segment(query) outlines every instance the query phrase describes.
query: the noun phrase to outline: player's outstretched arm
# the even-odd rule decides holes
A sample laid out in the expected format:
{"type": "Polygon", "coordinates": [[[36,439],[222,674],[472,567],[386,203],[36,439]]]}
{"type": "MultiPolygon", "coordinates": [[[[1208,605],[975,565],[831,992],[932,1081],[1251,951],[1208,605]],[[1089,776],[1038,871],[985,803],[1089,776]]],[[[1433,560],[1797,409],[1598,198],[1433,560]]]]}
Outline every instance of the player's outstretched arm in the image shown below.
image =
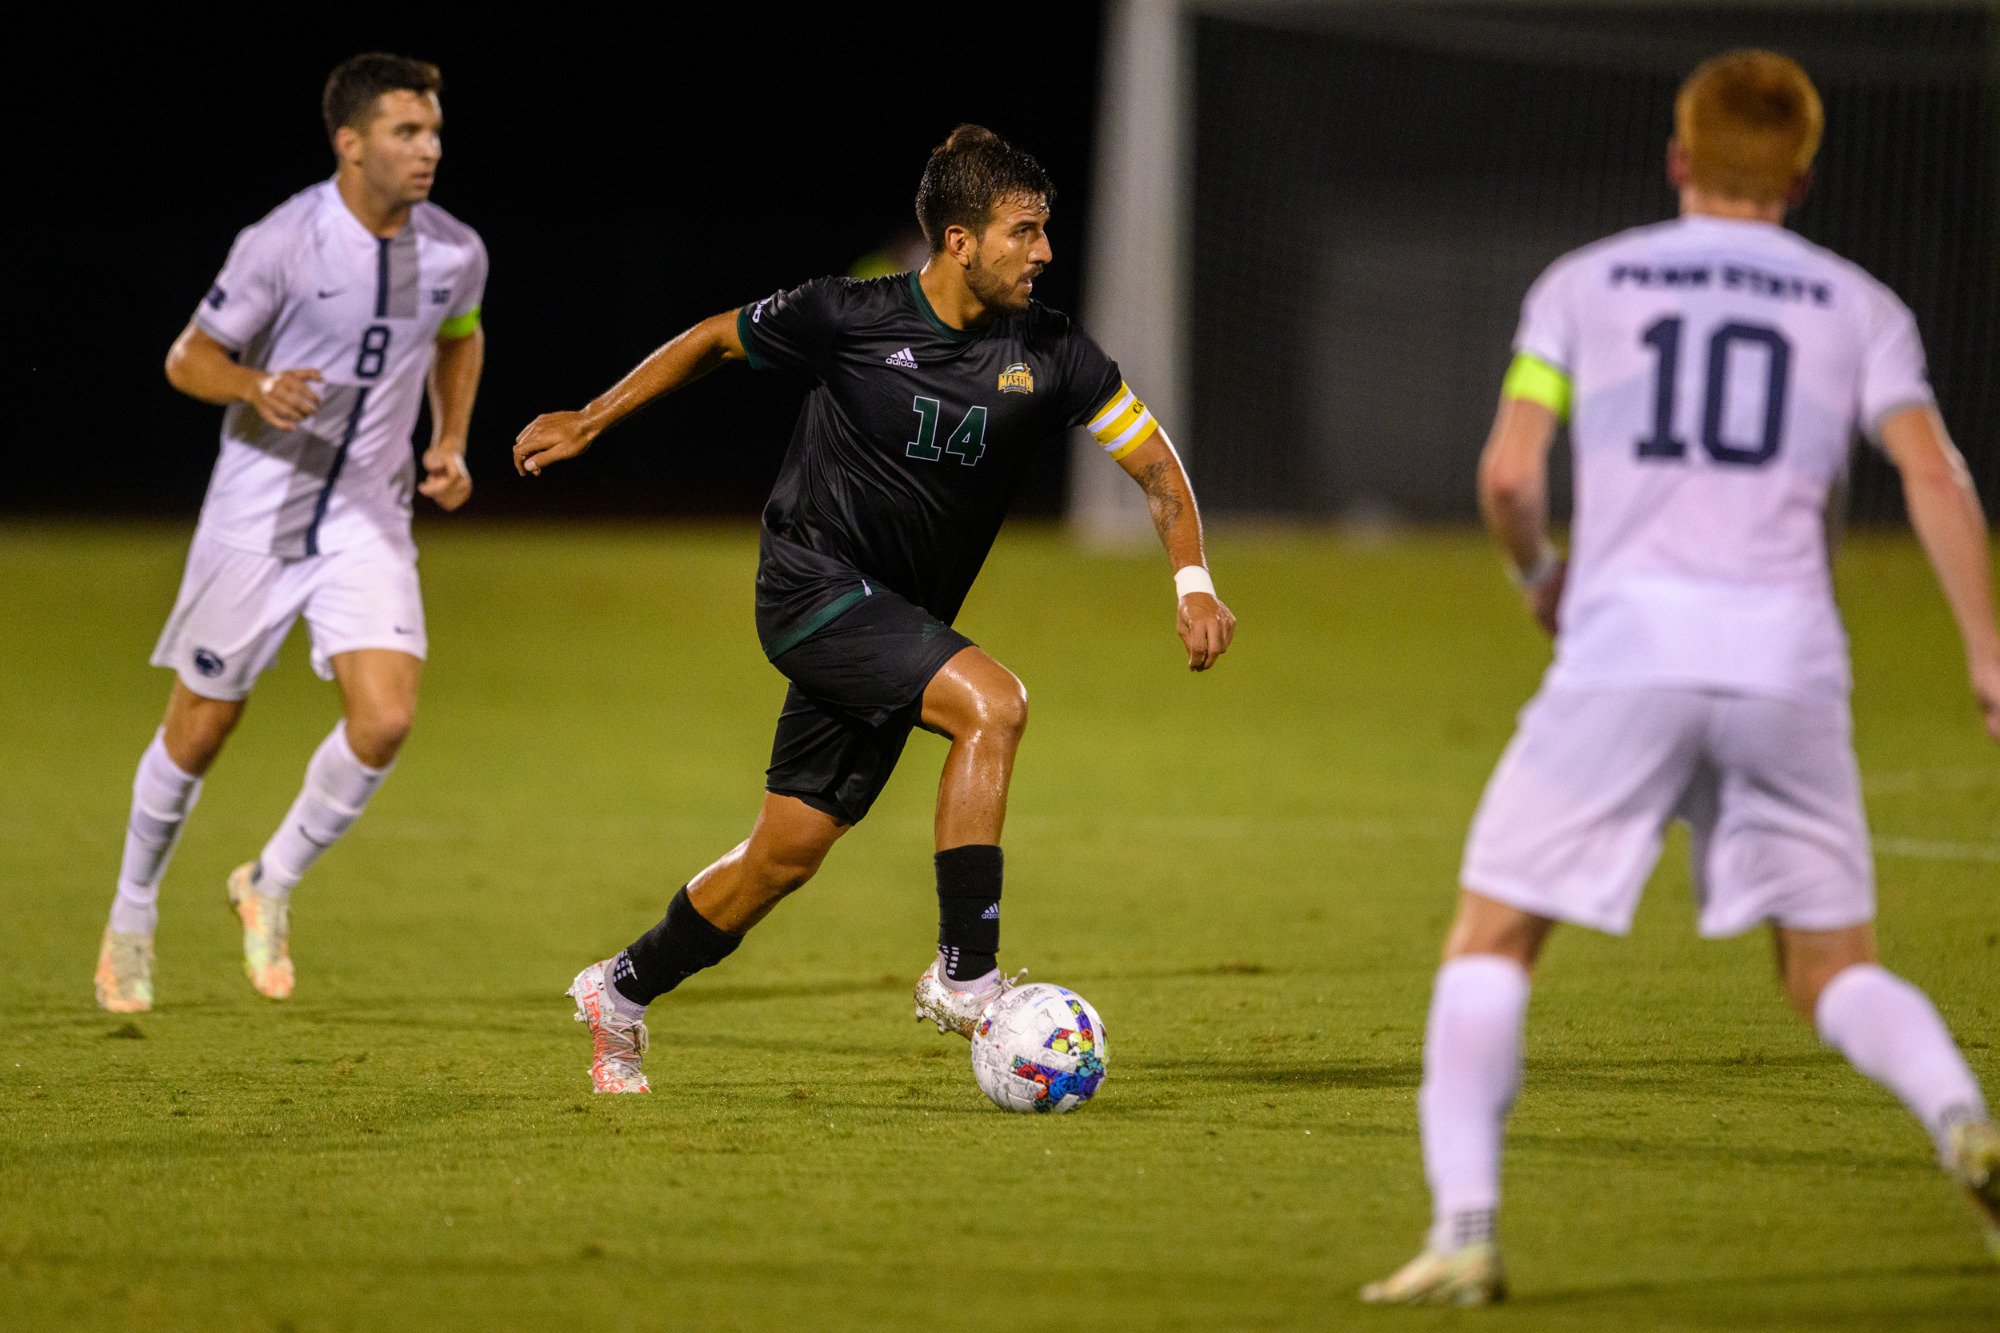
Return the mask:
{"type": "Polygon", "coordinates": [[[539,416],[518,437],[512,454],[518,474],[539,474],[545,465],[582,454],[602,432],[653,399],[683,387],[729,361],[745,359],[746,354],[737,331],[736,309],[708,318],[655,351],[618,382],[579,412],[561,412],[539,416]]]}
{"type": "Polygon", "coordinates": [[[2000,740],[2000,628],[1996,628],[1988,531],[1970,474],[1934,407],[1907,408],[1884,421],[1880,431],[1882,447],[1900,472],[1910,519],[1933,565],[1964,642],[1972,687],[1990,734],[2000,740]]]}
{"type": "MultiPolygon", "coordinates": [[[[1163,430],[1155,428],[1150,439],[1117,461],[1146,493],[1151,515],[1178,581],[1183,569],[1205,570],[1203,536],[1197,506],[1182,464],[1163,430]]],[[[1231,644],[1236,622],[1232,612],[1211,592],[1191,589],[1178,598],[1177,629],[1188,653],[1190,670],[1203,671],[1214,665],[1231,644]]]]}
{"type": "Polygon", "coordinates": [[[1478,467],[1479,502],[1488,530],[1509,559],[1513,575],[1532,614],[1545,631],[1553,636],[1566,566],[1548,536],[1548,458],[1558,422],[1557,414],[1542,402],[1504,395],[1478,467]]]}
{"type": "Polygon", "coordinates": [[[280,430],[291,430],[318,409],[321,399],[311,384],[323,378],[317,369],[297,368],[268,372],[240,366],[226,347],[191,321],[169,349],[165,365],[166,378],[175,390],[206,403],[225,405],[239,401],[248,402],[264,421],[280,430]]]}
{"type": "Polygon", "coordinates": [[[422,460],[427,476],[417,489],[448,512],[462,506],[472,494],[472,479],[465,461],[471,415],[483,367],[485,339],[483,329],[476,325],[470,333],[456,338],[437,338],[428,384],[434,429],[433,439],[422,460]]]}

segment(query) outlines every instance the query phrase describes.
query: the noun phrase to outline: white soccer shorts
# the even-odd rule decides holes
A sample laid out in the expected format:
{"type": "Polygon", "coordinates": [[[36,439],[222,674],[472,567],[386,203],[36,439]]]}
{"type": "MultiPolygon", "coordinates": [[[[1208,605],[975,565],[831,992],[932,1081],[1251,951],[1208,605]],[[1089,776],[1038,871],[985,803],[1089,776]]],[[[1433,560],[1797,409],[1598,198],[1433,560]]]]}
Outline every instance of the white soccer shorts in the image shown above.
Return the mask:
{"type": "Polygon", "coordinates": [[[1622,935],[1627,933],[1670,820],[1681,817],[1691,826],[1693,876],[1702,936],[1733,936],[1766,921],[1801,930],[1831,930],[1870,921],[1875,914],[1872,858],[1845,699],[1803,701],[1671,688],[1585,690],[1545,688],[1522,711],[1517,729],[1488,784],[1469,833],[1460,879],[1464,888],[1534,914],[1622,935]]]}
{"type": "Polygon", "coordinates": [[[310,629],[312,669],[323,679],[334,679],[330,658],[342,653],[368,648],[393,649],[424,659],[427,641],[420,587],[414,559],[386,546],[370,544],[312,557],[290,559],[229,547],[198,531],[192,544],[174,610],[151,657],[152,665],[172,668],[189,690],[205,698],[236,701],[247,697],[257,676],[273,662],[294,621],[303,615],[310,629]]]}

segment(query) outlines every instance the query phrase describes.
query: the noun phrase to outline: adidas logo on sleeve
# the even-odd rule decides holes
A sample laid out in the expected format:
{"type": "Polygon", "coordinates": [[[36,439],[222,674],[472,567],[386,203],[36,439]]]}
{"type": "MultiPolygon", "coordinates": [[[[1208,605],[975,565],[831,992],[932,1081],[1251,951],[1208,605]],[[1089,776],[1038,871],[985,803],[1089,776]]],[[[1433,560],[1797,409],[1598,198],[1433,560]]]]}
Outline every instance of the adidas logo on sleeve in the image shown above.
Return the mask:
{"type": "Polygon", "coordinates": [[[887,364],[903,368],[914,369],[920,368],[909,347],[905,347],[885,359],[887,364]]]}

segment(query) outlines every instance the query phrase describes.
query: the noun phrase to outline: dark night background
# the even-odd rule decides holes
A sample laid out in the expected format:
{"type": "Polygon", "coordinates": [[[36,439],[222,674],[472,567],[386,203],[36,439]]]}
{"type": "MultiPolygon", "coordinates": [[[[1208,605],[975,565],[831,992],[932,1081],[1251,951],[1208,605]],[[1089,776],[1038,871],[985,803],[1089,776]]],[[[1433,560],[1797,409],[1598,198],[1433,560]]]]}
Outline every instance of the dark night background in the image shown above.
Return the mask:
{"type": "MultiPolygon", "coordinates": [[[[467,515],[753,514],[775,476],[806,382],[732,366],[612,432],[581,462],[533,482],[512,475],[507,447],[535,413],[580,406],[653,348],[694,321],[812,277],[841,272],[912,224],[912,195],[928,151],[961,119],[984,123],[1038,155],[1058,182],[1053,265],[1036,295],[1081,316],[1103,13],[1096,3],[989,12],[904,4],[645,20],[350,18],[272,29],[268,11],[202,11],[200,30],[81,31],[41,41],[14,120],[28,158],[15,187],[31,239],[14,250],[30,311],[8,371],[18,430],[0,513],[155,514],[193,521],[215,452],[219,411],[171,392],[160,363],[241,228],[333,169],[317,106],[326,71],[355,50],[392,49],[435,61],[445,70],[446,152],[435,200],[480,230],[489,246],[488,360],[470,447],[478,488],[467,515]]],[[[1590,239],[1673,214],[1661,161],[1675,88],[1698,59],[1728,45],[1764,44],[1800,57],[1823,88],[1829,118],[1815,188],[1791,225],[1874,271],[1915,309],[1943,410],[1991,509],[2000,510],[2000,140],[1990,6],[1266,5],[1190,21],[1192,187],[1188,421],[1177,433],[1210,513],[1328,520],[1381,511],[1422,521],[1473,521],[1472,478],[1524,289],[1552,258],[1590,239]]],[[[1853,517],[1900,520],[1894,470],[1866,449],[1854,466],[1853,517]]],[[[1053,514],[1064,498],[1065,449],[1045,448],[1015,512],[1053,514]]]]}
{"type": "MultiPolygon", "coordinates": [[[[661,342],[703,317],[849,265],[913,222],[912,197],[928,151],[962,119],[983,123],[1038,155],[1060,187],[1052,234],[1058,257],[1037,297],[1074,311],[1080,290],[1101,20],[1096,4],[1069,4],[1018,16],[947,16],[936,6],[827,7],[796,18],[772,10],[644,24],[497,18],[350,19],[279,31],[218,12],[173,34],[127,31],[88,67],[45,63],[18,108],[40,197],[31,248],[17,252],[35,319],[14,361],[15,459],[0,487],[0,511],[153,513],[193,519],[214,458],[220,410],[176,395],[160,371],[165,352],[218,270],[237,231],[333,169],[317,106],[326,72],[356,50],[389,49],[439,63],[445,76],[446,150],[433,200],[482,232],[492,259],[484,316],[489,351],[469,452],[479,488],[466,513],[754,513],[778,467],[806,381],[732,366],[606,436],[585,461],[533,483],[515,478],[506,457],[514,435],[535,413],[579,406],[661,342]]],[[[1060,503],[1064,462],[1060,445],[1047,448],[1020,507],[1049,512],[1060,503]]],[[[82,49],[90,34],[73,31],[46,49],[82,49]]]]}
{"type": "MultiPolygon", "coordinates": [[[[1995,84],[2000,8],[1960,5],[1484,4],[1353,4],[1206,14],[1194,21],[1197,96],[1191,351],[1198,375],[1192,404],[1193,472],[1209,512],[1336,517],[1376,506],[1403,517],[1471,522],[1474,473],[1526,289],[1551,259],[1581,244],[1676,212],[1662,162],[1678,87],[1698,61],[1728,47],[1763,46],[1798,58],[1823,95],[1827,124],[1809,194],[1787,225],[1869,270],[1913,309],[1942,411],[1992,513],[2000,513],[2000,93],[1995,84]]],[[[1855,451],[1849,516],[1860,522],[1902,521],[1900,481],[1877,449],[1855,451]]],[[[1568,512],[1567,466],[1559,452],[1552,490],[1558,514],[1568,512]]]]}

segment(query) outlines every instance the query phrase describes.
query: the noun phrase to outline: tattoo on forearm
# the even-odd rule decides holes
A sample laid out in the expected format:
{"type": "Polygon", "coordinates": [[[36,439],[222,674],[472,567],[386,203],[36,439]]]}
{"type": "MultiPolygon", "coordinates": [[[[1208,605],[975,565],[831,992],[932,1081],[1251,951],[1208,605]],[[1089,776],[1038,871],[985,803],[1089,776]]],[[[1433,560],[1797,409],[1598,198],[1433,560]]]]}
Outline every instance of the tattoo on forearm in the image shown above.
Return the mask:
{"type": "Polygon", "coordinates": [[[1184,512],[1184,504],[1174,483],[1174,471],[1167,461],[1159,461],[1146,466],[1139,472],[1137,479],[1148,500],[1149,506],[1156,526],[1164,530],[1174,524],[1184,512]]]}

